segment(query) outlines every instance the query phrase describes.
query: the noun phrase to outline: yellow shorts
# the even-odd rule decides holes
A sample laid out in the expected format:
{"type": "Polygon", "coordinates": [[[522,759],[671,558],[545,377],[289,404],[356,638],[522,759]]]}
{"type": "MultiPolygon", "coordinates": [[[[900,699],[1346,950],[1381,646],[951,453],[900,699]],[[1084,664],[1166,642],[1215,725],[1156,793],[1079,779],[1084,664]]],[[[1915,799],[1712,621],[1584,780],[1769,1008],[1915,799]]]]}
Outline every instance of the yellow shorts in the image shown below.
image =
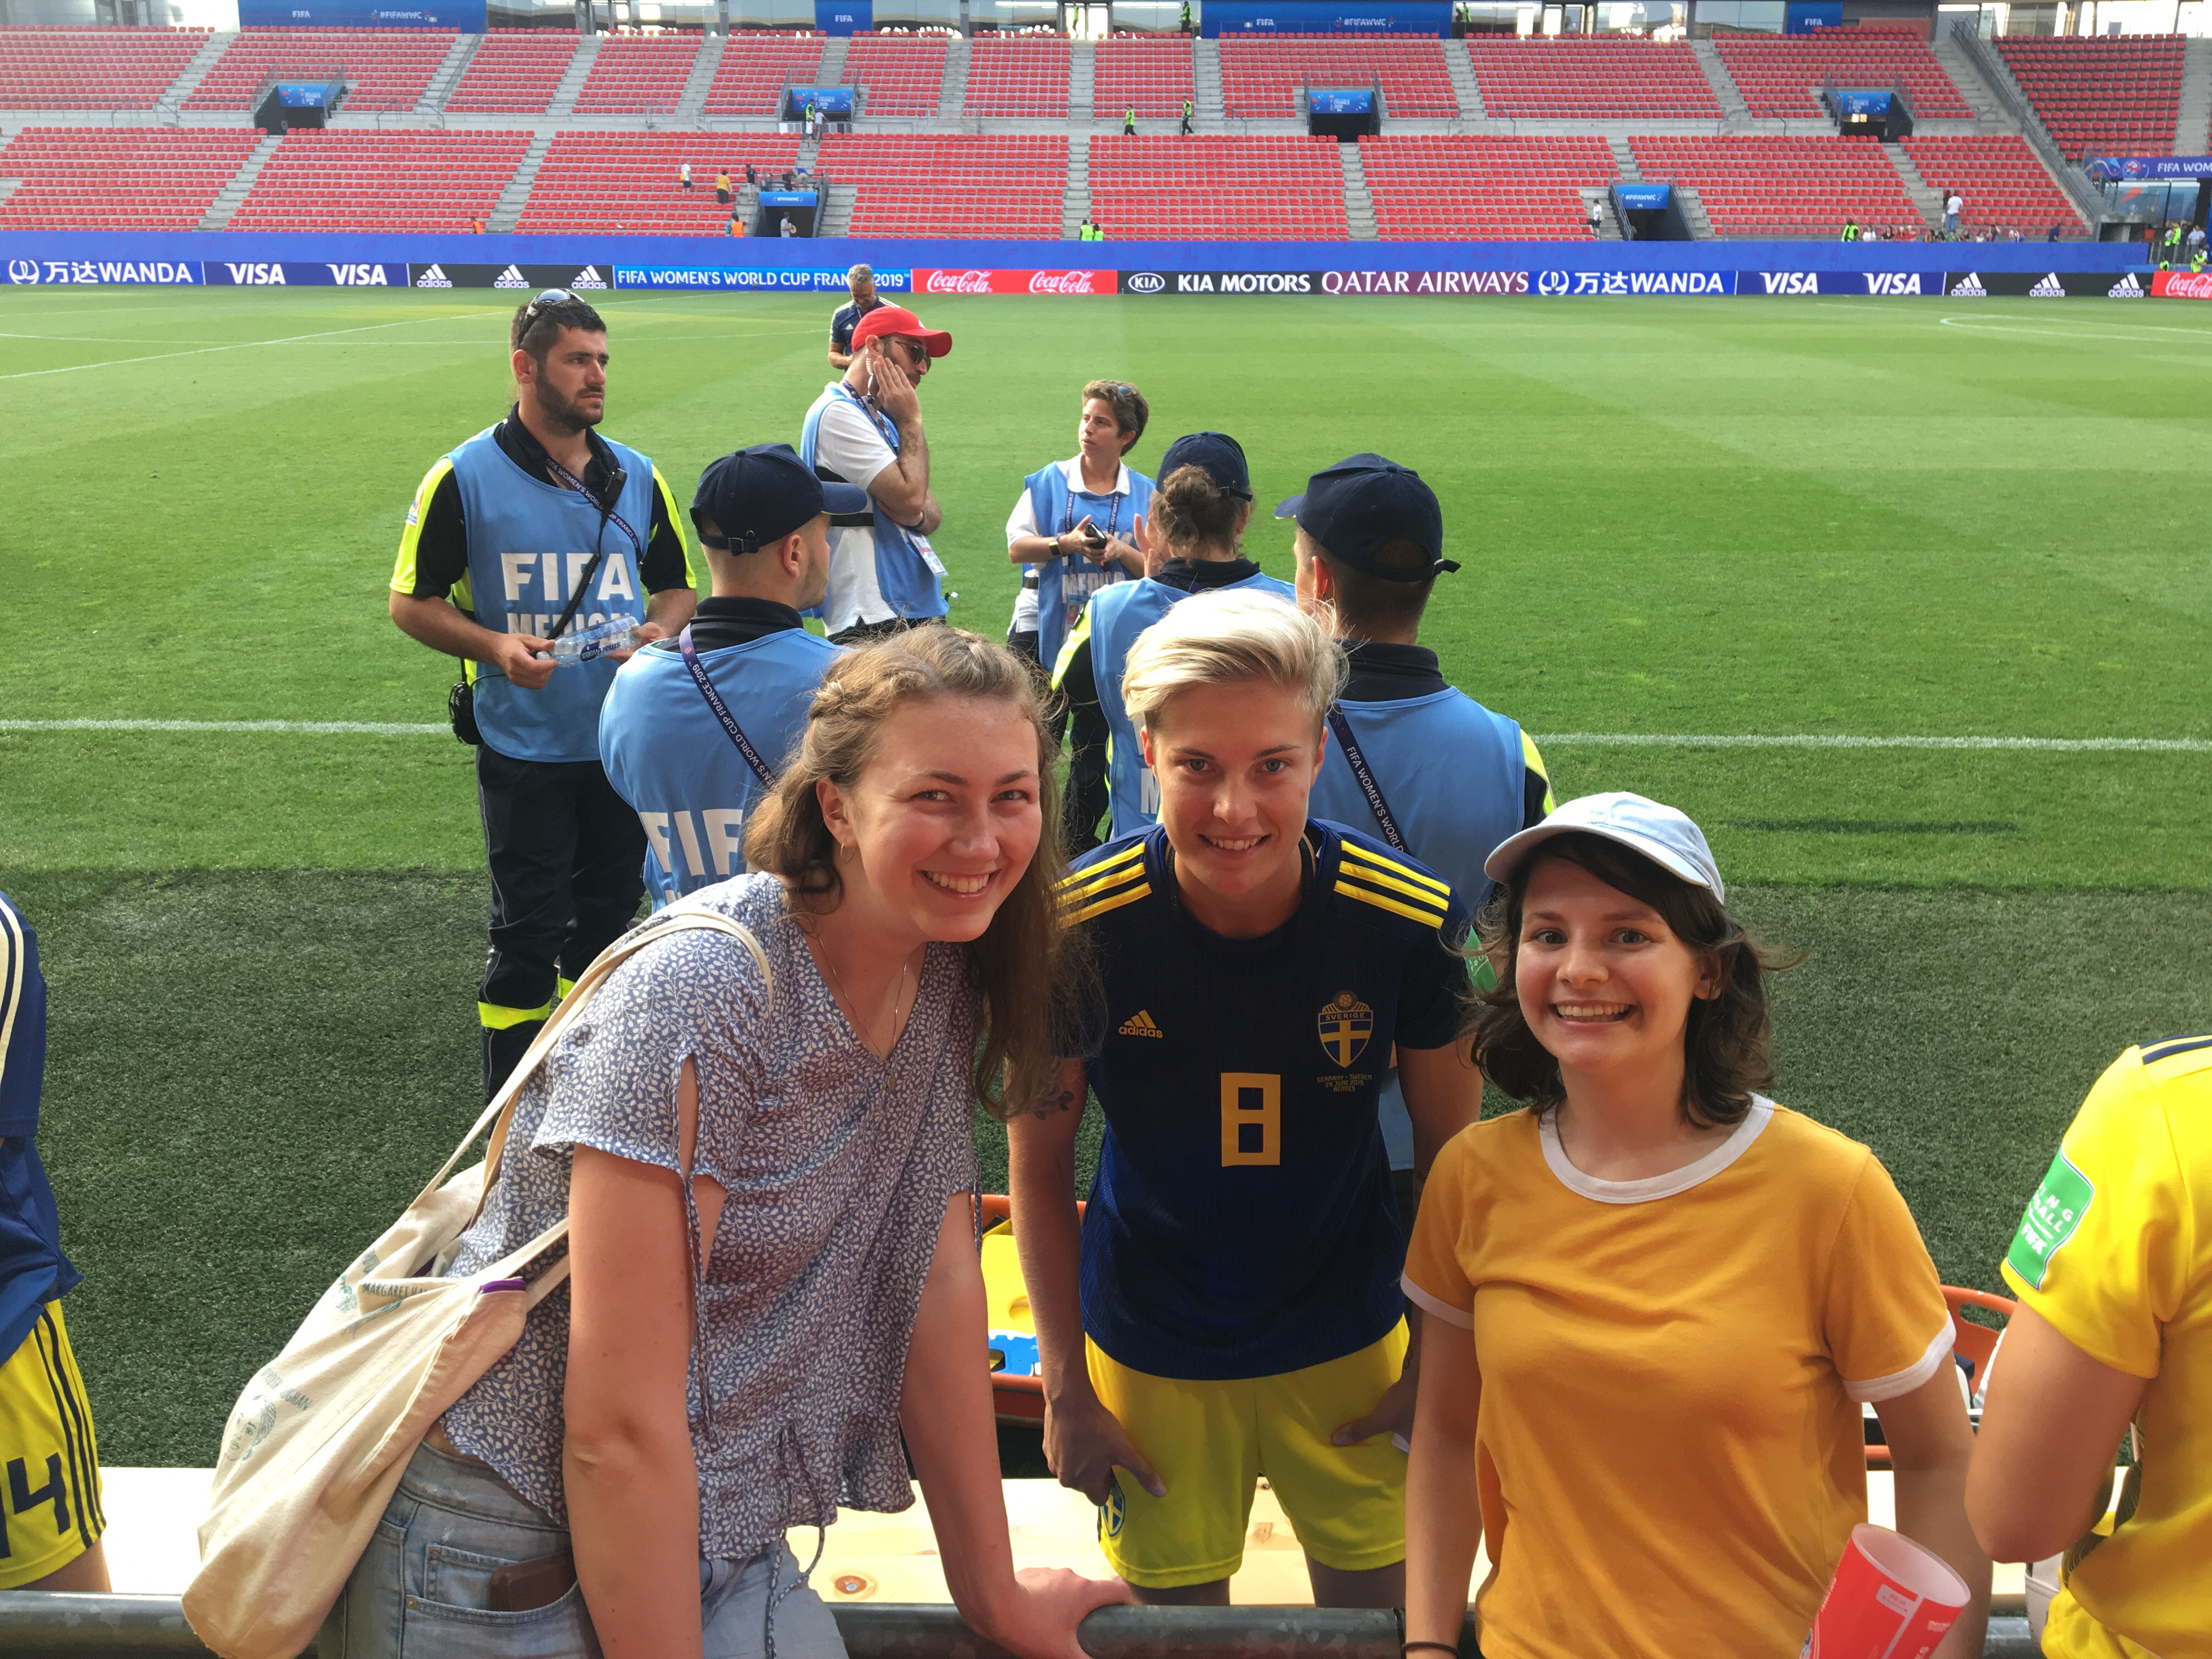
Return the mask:
{"type": "Polygon", "coordinates": [[[1086,1340],[1089,1374],[1096,1391],[1167,1486],[1167,1497],[1155,1500],[1124,1472],[1100,1514],[1100,1547],[1115,1571],[1137,1587],[1167,1589],[1229,1577],[1239,1569],[1257,1479],[1266,1476],[1309,1557],[1340,1571],[1392,1566],[1405,1558],[1404,1499],[1407,1458],[1383,1435],[1348,1448],[1330,1443],[1335,1428],[1367,1413],[1400,1375],[1408,1340],[1403,1322],[1381,1340],[1340,1358],[1278,1376],[1225,1381],[1176,1381],[1125,1368],[1086,1340]]]}
{"type": "Polygon", "coordinates": [[[83,1385],[70,1349],[59,1303],[45,1305],[30,1334],[0,1368],[0,1589],[20,1589],[63,1568],[92,1546],[104,1531],[96,1444],[83,1385]]]}

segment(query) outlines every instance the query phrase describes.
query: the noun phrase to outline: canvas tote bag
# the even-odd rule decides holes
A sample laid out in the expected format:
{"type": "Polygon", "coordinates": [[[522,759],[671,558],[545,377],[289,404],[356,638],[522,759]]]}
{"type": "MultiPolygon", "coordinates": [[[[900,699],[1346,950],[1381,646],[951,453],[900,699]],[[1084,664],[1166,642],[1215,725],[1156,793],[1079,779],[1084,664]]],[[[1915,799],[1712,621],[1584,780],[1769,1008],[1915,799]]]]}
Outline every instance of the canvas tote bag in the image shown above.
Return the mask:
{"type": "Polygon", "coordinates": [[[643,945],[678,930],[705,928],[735,935],[769,972],[760,945],[740,923],[707,909],[672,908],[605,950],[564,1000],[452,1157],[403,1214],[326,1290],[284,1349],[249,1382],[226,1425],[206,1516],[198,1530],[202,1563],[182,1601],[194,1633],[223,1659],[295,1659],[313,1638],[366,1547],[416,1448],[441,1413],[519,1340],[528,1310],[568,1277],[565,1256],[526,1289],[507,1282],[568,1235],[566,1218],[468,1279],[437,1277],[476,1218],[503,1153],[514,1099],[564,1028],[619,963],[643,945]],[[488,1128],[491,1135],[483,1162],[455,1176],[456,1165],[488,1128]]]}

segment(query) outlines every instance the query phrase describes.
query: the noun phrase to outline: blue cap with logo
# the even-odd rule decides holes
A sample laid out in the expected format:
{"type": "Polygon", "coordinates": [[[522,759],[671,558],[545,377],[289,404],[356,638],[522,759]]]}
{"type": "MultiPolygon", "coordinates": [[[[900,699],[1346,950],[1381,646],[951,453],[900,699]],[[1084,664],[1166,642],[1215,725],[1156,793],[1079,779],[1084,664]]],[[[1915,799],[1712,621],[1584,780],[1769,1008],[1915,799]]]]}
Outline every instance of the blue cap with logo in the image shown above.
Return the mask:
{"type": "Polygon", "coordinates": [[[1305,491],[1278,503],[1275,518],[1295,518],[1300,527],[1334,560],[1380,579],[1409,583],[1424,581],[1462,568],[1458,562],[1442,557],[1443,525],[1438,498],[1416,472],[1376,454],[1363,452],[1311,476],[1305,491]],[[1428,554],[1428,563],[1412,567],[1382,562],[1378,550],[1392,540],[1409,541],[1428,554]]]}
{"type": "Polygon", "coordinates": [[[1629,848],[1686,883],[1707,888],[1717,900],[1724,900],[1724,888],[1711,849],[1697,823],[1678,810],[1632,793],[1616,792],[1581,797],[1562,804],[1541,821],[1501,842],[1485,860],[1484,872],[1496,881],[1508,880],[1534,856],[1543,842],[1559,835],[1577,832],[1597,836],[1629,848]]]}
{"type": "Polygon", "coordinates": [[[792,534],[824,512],[840,515],[870,512],[871,498],[861,486],[819,480],[787,443],[757,445],[721,457],[702,471],[690,512],[703,544],[732,555],[744,555],[792,534]],[[714,523],[719,534],[704,530],[702,520],[714,523]]]}
{"type": "Polygon", "coordinates": [[[1180,436],[1169,446],[1159,465],[1158,477],[1164,483],[1176,469],[1187,465],[1200,467],[1223,490],[1248,501],[1253,497],[1246,458],[1240,444],[1232,437],[1218,432],[1203,431],[1180,436]]]}

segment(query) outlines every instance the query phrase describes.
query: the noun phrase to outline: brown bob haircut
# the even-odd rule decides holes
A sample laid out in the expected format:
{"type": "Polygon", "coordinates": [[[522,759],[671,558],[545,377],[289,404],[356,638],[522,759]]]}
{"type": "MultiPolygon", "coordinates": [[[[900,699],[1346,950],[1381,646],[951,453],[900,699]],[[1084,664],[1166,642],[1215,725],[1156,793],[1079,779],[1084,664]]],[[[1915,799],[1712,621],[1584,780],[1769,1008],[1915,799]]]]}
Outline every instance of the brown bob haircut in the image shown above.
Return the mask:
{"type": "Polygon", "coordinates": [[[1684,1121],[1697,1127],[1733,1127],[1747,1116],[1753,1091],[1771,1086],[1771,1024],[1764,975],[1796,964],[1753,939],[1709,889],[1682,881],[1637,852],[1607,837],[1577,832],[1554,836],[1495,890],[1477,919],[1480,948],[1500,969],[1497,988],[1477,995],[1462,1035],[1472,1033],[1476,1060],[1490,1080],[1508,1096],[1532,1103],[1540,1116],[1564,1103],[1565,1091],[1558,1060],[1540,1043],[1523,1018],[1517,994],[1517,951],[1527,891],[1534,872],[1548,860],[1565,860],[1659,913],[1670,931],[1714,970],[1721,988],[1716,998],[1692,1000],[1685,1036],[1685,1073],[1680,1109],[1684,1121]]]}
{"type": "Polygon", "coordinates": [[[750,869],[774,872],[786,883],[793,910],[823,914],[835,909],[843,898],[838,843],[824,821],[815,785],[824,778],[848,790],[878,753],[883,724],[907,703],[971,699],[1007,703],[1035,732],[1042,831],[1036,854],[980,938],[963,946],[969,981],[981,997],[981,1030],[971,1085],[976,1103],[1001,1121],[1045,1099],[1057,1082],[1059,1055],[1079,1052],[1080,1013],[1093,979],[1080,938],[1061,928],[1052,892],[1059,839],[1057,790],[1052,785],[1059,744],[1046,721],[1036,680],[1022,658],[974,634],[933,623],[873,641],[836,660],[812,702],[804,733],[775,786],[750,817],[744,845],[750,869]]]}

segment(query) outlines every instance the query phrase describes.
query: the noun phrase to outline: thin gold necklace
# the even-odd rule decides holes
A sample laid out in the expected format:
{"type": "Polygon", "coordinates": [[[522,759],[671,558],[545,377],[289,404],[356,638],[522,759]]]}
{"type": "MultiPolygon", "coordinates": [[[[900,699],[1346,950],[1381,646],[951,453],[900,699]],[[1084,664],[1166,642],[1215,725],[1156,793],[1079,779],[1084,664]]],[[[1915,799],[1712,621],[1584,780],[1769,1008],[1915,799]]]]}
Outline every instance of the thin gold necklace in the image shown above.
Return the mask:
{"type": "MultiPolygon", "coordinates": [[[[822,965],[828,970],[836,998],[850,1015],[856,1013],[856,1007],[842,986],[842,978],[824,946],[820,956],[822,965]]],[[[889,1011],[895,1019],[898,1004],[904,993],[910,962],[903,960],[889,1005],[889,1011]]],[[[860,1030],[856,1024],[855,1030],[864,1047],[872,1054],[878,1053],[869,1040],[869,1032],[860,1030]]],[[[889,1066],[891,1052],[888,1049],[877,1055],[889,1066]]]]}

